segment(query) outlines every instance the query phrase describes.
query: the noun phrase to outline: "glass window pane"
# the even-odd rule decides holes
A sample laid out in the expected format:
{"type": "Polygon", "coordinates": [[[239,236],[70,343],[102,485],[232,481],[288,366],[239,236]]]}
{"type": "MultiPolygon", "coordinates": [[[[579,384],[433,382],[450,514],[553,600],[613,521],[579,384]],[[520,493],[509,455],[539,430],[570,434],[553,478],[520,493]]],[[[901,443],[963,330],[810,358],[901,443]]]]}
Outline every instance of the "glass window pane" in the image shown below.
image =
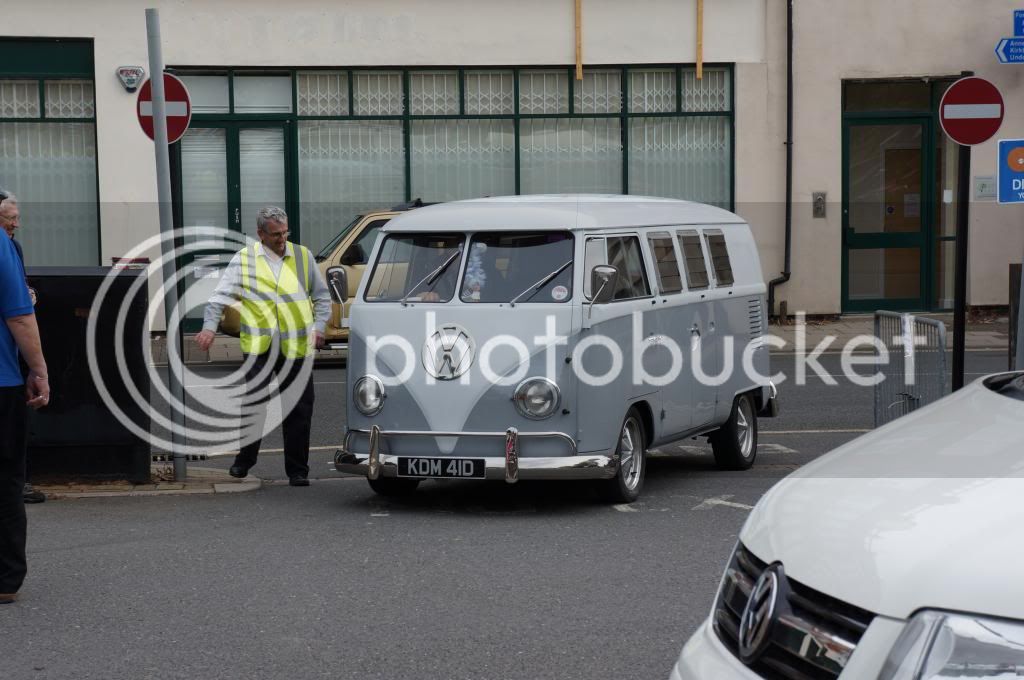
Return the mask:
{"type": "Polygon", "coordinates": [[[630,120],[629,194],[656,196],[697,201],[728,208],[731,196],[731,161],[730,120],[724,116],[711,117],[665,118],[634,118],[630,120]]]}
{"type": "Polygon", "coordinates": [[[713,266],[715,273],[716,283],[719,287],[732,285],[734,281],[728,252],[725,238],[723,234],[715,232],[706,232],[706,236],[713,266]]]}
{"type": "Polygon", "coordinates": [[[937,309],[952,309],[954,305],[955,259],[956,249],[954,240],[945,240],[936,242],[936,274],[935,290],[936,298],[934,303],[937,309]]]}
{"type": "Polygon", "coordinates": [[[631,69],[629,73],[630,79],[630,111],[635,112],[675,112],[677,105],[676,101],[677,89],[675,69],[631,69]]]}
{"type": "Polygon", "coordinates": [[[584,72],[582,81],[574,81],[574,112],[587,114],[600,113],[621,113],[621,73],[617,70],[590,70],[584,72]]]}
{"type": "Polygon", "coordinates": [[[46,118],[91,118],[95,116],[93,85],[91,80],[53,80],[45,82],[46,94],[46,118]]]}
{"type": "Polygon", "coordinates": [[[898,81],[892,82],[844,83],[845,111],[883,111],[906,110],[930,111],[930,88],[928,83],[921,81],[898,81]]]}
{"type": "Polygon", "coordinates": [[[242,114],[251,113],[290,113],[292,109],[292,82],[290,76],[243,76],[234,77],[234,112],[242,114]]]}
{"type": "Polygon", "coordinates": [[[241,217],[243,233],[256,238],[256,216],[259,209],[265,206],[285,207],[286,199],[284,141],[284,131],[278,127],[268,129],[242,129],[239,133],[239,151],[241,194],[241,217]]]}
{"type": "Polygon", "coordinates": [[[387,236],[383,244],[364,297],[367,302],[396,302],[408,296],[409,301],[430,302],[448,302],[454,297],[465,237],[460,234],[395,234],[387,236]],[[438,276],[431,284],[426,281],[433,276],[438,276]],[[443,267],[439,277],[436,273],[443,267]]]}
{"type": "Polygon", "coordinates": [[[880,249],[849,249],[849,299],[915,299],[920,297],[920,250],[916,248],[884,248],[880,249]]]}
{"type": "Polygon", "coordinates": [[[656,264],[659,289],[661,293],[674,293],[682,291],[681,277],[671,236],[666,233],[663,234],[653,234],[649,236],[649,243],[653,258],[656,264]]]}
{"type": "Polygon", "coordinates": [[[5,187],[18,195],[21,221],[18,237],[23,246],[26,264],[54,266],[95,265],[99,264],[95,132],[93,123],[0,123],[0,176],[5,187]]]}
{"type": "Polygon", "coordinates": [[[466,71],[465,76],[465,110],[468,115],[510,115],[514,113],[514,100],[513,73],[509,71],[466,71]]]}
{"type": "Polygon", "coordinates": [[[592,290],[591,271],[595,266],[606,263],[606,253],[605,242],[603,238],[588,238],[585,243],[584,274],[584,294],[587,299],[591,299],[592,295],[592,290]]]}
{"type": "Polygon", "coordinates": [[[412,196],[433,202],[488,196],[510,195],[515,193],[515,172],[514,125],[512,120],[416,120],[411,122],[411,166],[412,196]]]}
{"type": "Polygon", "coordinates": [[[852,125],[849,130],[849,198],[848,226],[858,233],[898,233],[917,232],[921,230],[922,142],[922,126],[917,124],[901,125],[852,125]]]}
{"type": "Polygon", "coordinates": [[[410,76],[410,113],[414,115],[457,115],[459,111],[458,81],[456,72],[413,72],[410,76]]]}
{"type": "Polygon", "coordinates": [[[619,118],[593,119],[564,119],[523,119],[520,126],[521,136],[520,160],[521,166],[521,194],[549,193],[622,193],[622,150],[619,118]]]}
{"type": "Polygon", "coordinates": [[[380,116],[403,115],[403,93],[401,72],[380,72],[358,71],[353,74],[354,86],[354,115],[380,116]]]}
{"type": "Polygon", "coordinates": [[[607,238],[607,252],[608,262],[618,270],[618,275],[613,300],[622,300],[650,296],[650,289],[640,250],[639,239],[635,236],[607,238]]]}
{"type": "Polygon", "coordinates": [[[349,114],[348,81],[348,75],[344,72],[309,72],[297,74],[298,115],[321,116],[344,116],[349,114]]]}
{"type": "Polygon", "coordinates": [[[678,241],[684,257],[687,282],[688,290],[696,290],[708,288],[709,280],[700,237],[696,231],[678,231],[678,241]]]}
{"type": "Polygon", "coordinates": [[[222,128],[193,128],[188,129],[181,142],[182,223],[184,227],[201,226],[213,226],[227,229],[229,225],[228,218],[226,131],[222,128]]]}
{"type": "Polygon", "coordinates": [[[731,110],[731,100],[729,71],[724,68],[704,68],[701,80],[696,79],[696,69],[689,68],[682,70],[682,112],[723,112],[731,110]]]}
{"type": "Polygon", "coordinates": [[[39,93],[38,80],[0,80],[0,118],[40,118],[39,93]]]}
{"type": "Polygon", "coordinates": [[[522,303],[563,303],[571,300],[573,271],[573,236],[567,232],[490,232],[473,236],[460,293],[462,302],[501,303],[515,301],[522,303]],[[539,288],[535,287],[555,272],[560,272],[539,288]]]}
{"type": "Polygon", "coordinates": [[[192,106],[192,112],[196,114],[219,113],[229,113],[229,107],[228,76],[216,76],[179,75],[178,77],[183,81],[188,91],[192,106]]]}
{"type": "Polygon", "coordinates": [[[299,121],[299,187],[302,204],[302,242],[315,251],[328,242],[360,212],[395,205],[405,199],[405,155],[401,121],[299,121]]]}
{"type": "Polygon", "coordinates": [[[520,84],[519,105],[521,114],[539,114],[568,113],[568,100],[569,84],[567,72],[563,70],[550,71],[520,71],[520,84]]]}

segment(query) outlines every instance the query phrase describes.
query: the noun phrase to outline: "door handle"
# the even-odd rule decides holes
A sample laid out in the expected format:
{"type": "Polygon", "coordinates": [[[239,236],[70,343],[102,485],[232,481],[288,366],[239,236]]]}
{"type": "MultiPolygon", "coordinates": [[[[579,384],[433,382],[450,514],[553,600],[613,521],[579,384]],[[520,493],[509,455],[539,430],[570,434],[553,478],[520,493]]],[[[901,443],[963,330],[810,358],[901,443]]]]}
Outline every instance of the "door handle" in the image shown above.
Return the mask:
{"type": "Polygon", "coordinates": [[[236,225],[240,225],[240,210],[239,208],[235,208],[234,213],[234,221],[236,225]]]}
{"type": "Polygon", "coordinates": [[[701,335],[699,325],[695,324],[691,327],[690,331],[692,335],[696,335],[698,337],[701,335]]]}

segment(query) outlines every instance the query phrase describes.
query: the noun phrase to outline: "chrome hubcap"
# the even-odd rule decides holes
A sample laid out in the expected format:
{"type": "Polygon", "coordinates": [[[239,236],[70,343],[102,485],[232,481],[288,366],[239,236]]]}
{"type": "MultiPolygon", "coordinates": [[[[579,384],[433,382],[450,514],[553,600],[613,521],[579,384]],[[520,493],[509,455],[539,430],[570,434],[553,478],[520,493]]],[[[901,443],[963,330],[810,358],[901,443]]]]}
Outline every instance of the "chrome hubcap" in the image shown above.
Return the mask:
{"type": "Polygon", "coordinates": [[[620,475],[626,488],[633,491],[638,485],[640,480],[644,462],[643,449],[643,440],[638,422],[630,417],[625,423],[621,432],[619,445],[620,461],[620,475]]]}
{"type": "Polygon", "coordinates": [[[738,405],[736,427],[738,447],[743,457],[747,458],[751,455],[753,448],[753,415],[749,399],[741,399],[738,405]]]}

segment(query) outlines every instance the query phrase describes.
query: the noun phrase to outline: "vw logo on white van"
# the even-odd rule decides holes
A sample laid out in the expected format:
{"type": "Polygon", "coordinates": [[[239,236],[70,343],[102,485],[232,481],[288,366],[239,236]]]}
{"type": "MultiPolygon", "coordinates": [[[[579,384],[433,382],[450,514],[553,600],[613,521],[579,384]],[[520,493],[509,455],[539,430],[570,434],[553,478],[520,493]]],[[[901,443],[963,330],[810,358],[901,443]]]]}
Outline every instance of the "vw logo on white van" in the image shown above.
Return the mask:
{"type": "Polygon", "coordinates": [[[755,583],[741,617],[739,627],[739,652],[743,661],[751,663],[767,645],[770,631],[776,615],[776,607],[780,589],[780,581],[782,577],[782,564],[773,564],[764,571],[755,583]]]}
{"type": "Polygon", "coordinates": [[[475,352],[475,343],[465,328],[455,324],[447,324],[441,326],[424,344],[422,355],[423,366],[428,373],[439,380],[453,380],[465,374],[472,365],[475,352]]]}

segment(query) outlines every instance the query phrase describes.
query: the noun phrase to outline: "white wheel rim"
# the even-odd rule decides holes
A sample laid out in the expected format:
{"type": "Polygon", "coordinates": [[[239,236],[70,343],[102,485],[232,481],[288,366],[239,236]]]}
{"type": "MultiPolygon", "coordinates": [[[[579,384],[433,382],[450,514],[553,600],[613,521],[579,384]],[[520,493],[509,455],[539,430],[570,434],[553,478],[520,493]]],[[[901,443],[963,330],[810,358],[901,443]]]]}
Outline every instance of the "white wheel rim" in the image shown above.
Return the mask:
{"type": "Polygon", "coordinates": [[[736,426],[737,444],[743,458],[749,458],[753,451],[754,428],[754,417],[749,399],[743,398],[738,403],[737,409],[736,426]]]}
{"type": "Polygon", "coordinates": [[[624,424],[620,436],[619,446],[620,458],[620,475],[624,485],[630,491],[635,490],[639,484],[642,475],[644,462],[643,445],[643,439],[638,422],[633,418],[628,418],[624,424]]]}

